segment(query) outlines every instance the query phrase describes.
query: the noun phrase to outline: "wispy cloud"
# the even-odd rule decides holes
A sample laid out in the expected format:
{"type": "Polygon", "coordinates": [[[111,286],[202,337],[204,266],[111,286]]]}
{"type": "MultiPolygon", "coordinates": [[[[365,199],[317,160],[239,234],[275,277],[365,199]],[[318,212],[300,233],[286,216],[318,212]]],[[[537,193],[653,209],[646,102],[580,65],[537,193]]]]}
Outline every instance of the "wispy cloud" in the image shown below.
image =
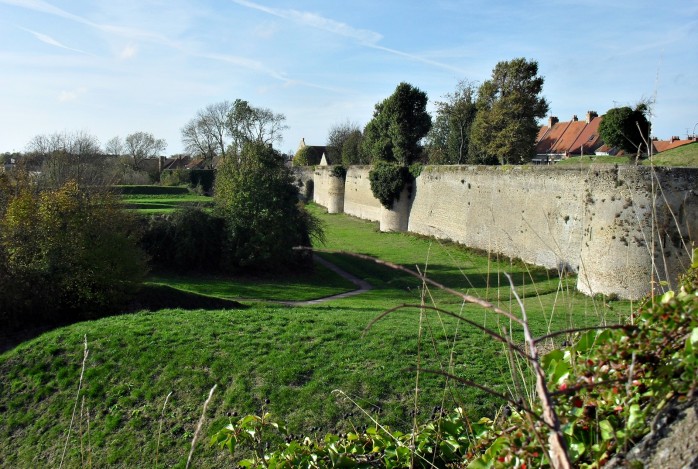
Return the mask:
{"type": "Polygon", "coordinates": [[[73,101],[80,97],[83,94],[87,92],[87,88],[82,87],[72,90],[62,90],[59,94],[57,100],[62,103],[73,101]]]}
{"type": "Polygon", "coordinates": [[[23,30],[32,34],[35,38],[44,43],[52,46],[79,53],[91,55],[87,52],[79,49],[73,48],[63,44],[57,40],[50,36],[39,32],[34,31],[30,29],[19,27],[23,30]]]}
{"type": "MultiPolygon", "coordinates": [[[[102,23],[97,23],[78,15],[73,14],[52,5],[42,0],[0,0],[0,4],[7,4],[33,10],[74,21],[109,34],[113,34],[128,39],[146,41],[174,49],[188,55],[232,64],[250,70],[264,73],[288,85],[301,84],[308,86],[317,86],[307,83],[290,80],[284,73],[272,69],[258,61],[239,56],[202,52],[190,47],[186,44],[152,32],[134,28],[102,23]]],[[[133,57],[137,50],[135,46],[129,45],[120,52],[119,57],[123,59],[133,57]]],[[[36,37],[41,40],[53,40],[52,45],[68,48],[47,36],[43,38],[36,37]]],[[[322,22],[315,19],[314,24],[318,25],[322,22]]],[[[345,34],[350,32],[344,27],[345,34]]],[[[41,33],[30,32],[36,35],[41,33]]],[[[83,52],[76,49],[70,49],[80,52],[83,52]]]]}
{"type": "Polygon", "coordinates": [[[349,25],[312,13],[289,9],[280,9],[268,7],[263,5],[246,0],[232,0],[233,2],[242,6],[260,11],[284,19],[290,20],[308,26],[327,31],[331,33],[354,39],[363,44],[374,44],[382,39],[382,35],[373,31],[355,28],[349,25]]]}
{"type": "Polygon", "coordinates": [[[282,9],[269,7],[246,0],[231,0],[233,3],[306,26],[326,31],[333,34],[352,39],[361,45],[378,50],[430,65],[461,73],[463,70],[453,66],[425,58],[418,55],[382,46],[378,44],[383,38],[382,34],[370,30],[355,28],[348,24],[324,17],[315,13],[301,11],[290,9],[282,9]]]}

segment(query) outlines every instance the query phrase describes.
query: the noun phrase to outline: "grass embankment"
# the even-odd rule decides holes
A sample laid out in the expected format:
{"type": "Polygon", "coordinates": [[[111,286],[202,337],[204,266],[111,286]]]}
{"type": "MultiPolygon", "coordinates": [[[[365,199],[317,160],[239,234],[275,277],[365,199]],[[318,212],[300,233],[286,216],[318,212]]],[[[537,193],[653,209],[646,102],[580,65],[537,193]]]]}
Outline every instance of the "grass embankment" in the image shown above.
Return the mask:
{"type": "Polygon", "coordinates": [[[212,207],[213,202],[211,197],[196,194],[190,191],[187,187],[181,186],[161,186],[144,185],[140,186],[116,186],[115,189],[120,192],[125,206],[129,209],[135,210],[139,213],[146,214],[153,214],[170,213],[179,208],[183,208],[189,206],[198,206],[206,208],[212,207]]]}
{"type": "MultiPolygon", "coordinates": [[[[372,292],[311,307],[290,307],[256,304],[247,309],[210,311],[161,310],[101,319],[55,330],[0,355],[0,458],[11,467],[58,466],[68,433],[83,359],[83,336],[87,336],[89,350],[76,417],[66,455],[67,466],[87,465],[88,456],[93,466],[152,466],[155,459],[159,426],[162,422],[158,460],[161,467],[184,466],[195,427],[210,387],[219,385],[208,408],[202,440],[228,421],[228,413],[259,413],[267,409],[287,422],[293,433],[318,434],[341,431],[370,424],[368,417],[334,390],[341,390],[382,422],[405,431],[411,427],[413,409],[418,408],[417,420],[425,422],[435,405],[462,406],[473,416],[491,415],[500,402],[479,391],[457,385],[446,385],[443,378],[425,375],[419,377],[419,396],[415,402],[416,375],[409,367],[444,369],[506,393],[511,379],[504,349],[479,331],[431,311],[420,321],[416,310],[392,313],[363,335],[364,328],[384,309],[404,303],[419,303],[422,291],[418,280],[376,264],[337,254],[323,255],[374,285],[372,292]],[[163,413],[164,398],[172,391],[163,413]]],[[[328,248],[362,252],[411,267],[417,265],[435,279],[474,294],[483,294],[507,309],[511,303],[502,270],[511,273],[524,296],[535,334],[570,326],[620,320],[628,310],[628,303],[615,302],[611,311],[602,303],[574,293],[547,272],[503,259],[488,259],[456,246],[402,234],[377,234],[375,224],[337,215],[328,215],[313,207],[327,224],[328,248]]],[[[489,327],[510,327],[494,315],[435,293],[435,303],[489,327]]],[[[231,461],[225,453],[200,443],[195,454],[196,467],[230,467],[231,461]]],[[[222,283],[179,279],[189,290],[230,297],[249,295],[230,290],[222,283]]],[[[252,296],[262,299],[287,299],[282,287],[257,285],[252,296]]]]}
{"type": "MultiPolygon", "coordinates": [[[[641,159],[640,164],[647,166],[652,164],[656,166],[679,167],[698,167],[698,143],[692,143],[654,155],[651,162],[649,159],[641,159]]],[[[592,164],[617,164],[622,165],[631,164],[627,156],[593,156],[589,155],[580,157],[575,156],[558,162],[555,165],[571,166],[578,165],[586,166],[592,164]]]]}

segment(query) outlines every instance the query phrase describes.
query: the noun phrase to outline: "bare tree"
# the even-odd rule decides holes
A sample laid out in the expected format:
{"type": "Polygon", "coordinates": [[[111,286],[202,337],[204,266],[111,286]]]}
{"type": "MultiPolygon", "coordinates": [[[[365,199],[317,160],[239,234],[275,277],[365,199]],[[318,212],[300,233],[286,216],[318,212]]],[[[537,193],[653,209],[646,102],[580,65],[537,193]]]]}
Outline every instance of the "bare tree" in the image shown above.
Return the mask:
{"type": "Polygon", "coordinates": [[[73,179],[80,185],[100,185],[104,184],[103,172],[104,160],[99,141],[96,137],[84,131],[68,132],[64,131],[48,135],[38,135],[32,138],[27,147],[27,151],[36,159],[42,161],[41,180],[42,184],[52,187],[58,187],[73,179]]]}
{"type": "Polygon", "coordinates": [[[113,137],[113,138],[106,142],[105,147],[105,154],[109,156],[113,156],[117,157],[122,156],[125,152],[125,148],[123,140],[118,136],[113,137]]]}
{"type": "Polygon", "coordinates": [[[150,133],[140,131],[128,135],[125,139],[125,152],[132,160],[133,165],[136,170],[141,169],[141,165],[144,160],[157,157],[166,149],[167,145],[165,139],[157,139],[150,133]]]}
{"type": "Polygon", "coordinates": [[[182,143],[186,151],[192,155],[202,158],[209,165],[216,154],[217,144],[213,135],[206,131],[205,122],[198,116],[189,121],[181,130],[182,138],[182,143]]]}
{"type": "Polygon", "coordinates": [[[202,110],[198,111],[196,117],[189,121],[181,130],[182,136],[182,142],[186,150],[193,155],[203,158],[210,167],[214,157],[224,155],[226,150],[226,138],[228,117],[232,109],[232,104],[227,101],[211,104],[202,110]]]}
{"type": "Polygon", "coordinates": [[[347,165],[354,164],[361,164],[360,155],[360,140],[362,135],[361,128],[358,123],[347,120],[345,122],[336,124],[329,129],[327,140],[327,156],[329,164],[343,164],[347,165]]]}

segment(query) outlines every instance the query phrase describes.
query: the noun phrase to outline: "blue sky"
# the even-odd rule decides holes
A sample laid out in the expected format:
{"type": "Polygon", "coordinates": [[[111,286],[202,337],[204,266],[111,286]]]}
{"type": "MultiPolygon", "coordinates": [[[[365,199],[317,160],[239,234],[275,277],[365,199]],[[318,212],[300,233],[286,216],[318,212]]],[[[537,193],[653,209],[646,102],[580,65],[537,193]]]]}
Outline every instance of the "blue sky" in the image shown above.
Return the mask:
{"type": "Polygon", "coordinates": [[[399,82],[406,81],[429,93],[430,104],[454,90],[458,80],[484,81],[497,62],[523,56],[538,61],[540,73],[545,77],[544,95],[550,103],[551,113],[564,121],[593,109],[601,114],[615,105],[632,105],[642,98],[655,98],[653,134],[663,139],[692,132],[698,121],[698,1],[650,0],[539,0],[527,1],[461,0],[414,1],[410,0],[285,1],[277,0],[54,0],[0,0],[0,151],[22,151],[33,135],[82,130],[97,136],[101,142],[137,131],[147,131],[168,142],[167,154],[181,152],[180,129],[200,109],[211,103],[239,98],[286,115],[289,128],[279,149],[295,151],[302,136],[308,144],[324,145],[330,126],[349,120],[364,126],[371,118],[374,104],[389,96],[399,82]]]}

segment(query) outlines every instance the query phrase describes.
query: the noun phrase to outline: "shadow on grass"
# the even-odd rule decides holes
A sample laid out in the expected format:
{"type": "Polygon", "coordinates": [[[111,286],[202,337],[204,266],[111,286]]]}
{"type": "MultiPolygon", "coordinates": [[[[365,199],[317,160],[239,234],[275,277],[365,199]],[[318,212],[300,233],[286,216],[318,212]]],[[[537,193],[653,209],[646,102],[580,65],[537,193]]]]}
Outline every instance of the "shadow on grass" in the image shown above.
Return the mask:
{"type": "MultiPolygon", "coordinates": [[[[105,310],[102,314],[95,314],[87,320],[92,320],[115,315],[128,314],[144,310],[154,311],[165,309],[198,310],[244,309],[248,307],[236,301],[206,296],[180,290],[162,285],[144,285],[135,297],[123,307],[105,310]]],[[[0,354],[24,342],[32,339],[48,331],[80,322],[86,318],[74,318],[72,319],[58,319],[38,325],[10,330],[3,330],[0,334],[0,354]]]]}

